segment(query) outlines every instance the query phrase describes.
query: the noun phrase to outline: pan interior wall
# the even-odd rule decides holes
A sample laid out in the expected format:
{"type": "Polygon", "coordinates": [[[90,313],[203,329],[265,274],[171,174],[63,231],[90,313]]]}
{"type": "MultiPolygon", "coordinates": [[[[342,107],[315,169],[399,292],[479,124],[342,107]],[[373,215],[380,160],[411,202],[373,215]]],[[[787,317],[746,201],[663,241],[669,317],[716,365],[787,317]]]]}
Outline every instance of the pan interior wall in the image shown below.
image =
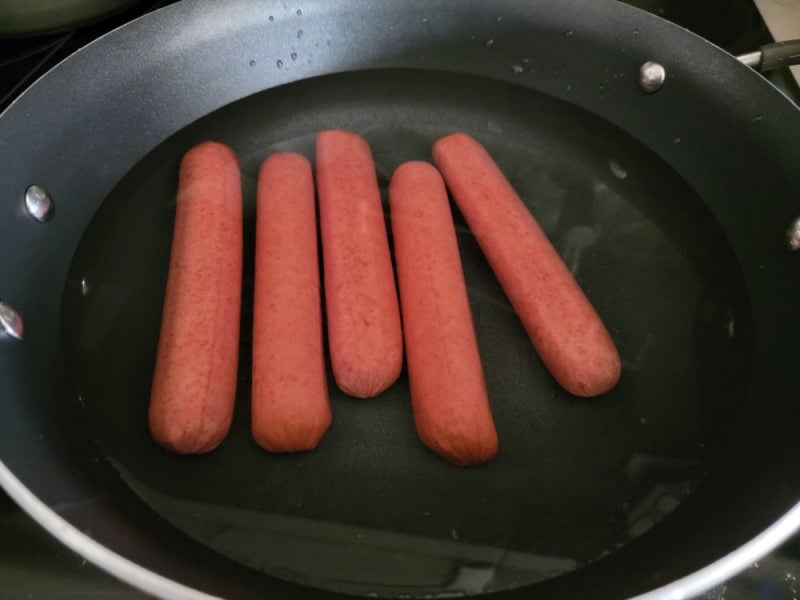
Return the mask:
{"type": "Polygon", "coordinates": [[[175,526],[229,558],[271,575],[319,588],[385,596],[476,593],[513,588],[565,573],[602,558],[663,523],[704,477],[724,443],[748,384],[752,336],[747,291],[725,235],[695,192],[659,158],[621,130],[570,105],[518,86],[456,74],[410,71],[367,71],[326,76],[265,91],[212,113],[172,136],[134,167],[109,196],[89,226],[75,256],[63,300],[63,344],[80,397],[75,403],[89,432],[134,491],[175,526]],[[623,359],[623,376],[617,388],[600,398],[581,401],[560,389],[541,363],[461,216],[453,212],[499,441],[500,455],[486,466],[461,470],[446,463],[422,446],[414,430],[406,375],[380,397],[366,401],[348,398],[329,381],[334,423],[316,451],[290,456],[268,454],[250,440],[249,419],[255,189],[259,163],[273,151],[297,151],[313,160],[315,131],[344,127],[361,133],[371,145],[384,198],[391,172],[406,160],[430,160],[430,146],[439,136],[463,130],[484,143],[545,230],[608,326],[623,359]],[[171,239],[178,164],[186,149],[208,138],[233,146],[241,162],[245,203],[245,257],[239,388],[233,427],[223,446],[206,456],[179,456],[165,453],[150,440],[147,410],[171,239]]]}

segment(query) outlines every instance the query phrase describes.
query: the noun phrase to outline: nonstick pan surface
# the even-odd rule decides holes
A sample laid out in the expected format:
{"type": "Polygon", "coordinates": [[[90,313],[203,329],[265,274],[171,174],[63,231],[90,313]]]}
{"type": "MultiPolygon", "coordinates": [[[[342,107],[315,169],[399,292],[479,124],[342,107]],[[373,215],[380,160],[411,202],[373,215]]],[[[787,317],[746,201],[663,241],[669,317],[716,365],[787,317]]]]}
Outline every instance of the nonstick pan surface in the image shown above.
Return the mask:
{"type": "Polygon", "coordinates": [[[70,270],[62,319],[65,348],[92,433],[132,488],[180,528],[249,566],[319,586],[358,592],[489,591],[550,576],[611,552],[641,534],[682,501],[705,472],[705,458],[721,440],[742,398],[751,348],[749,314],[744,285],[723,234],[689,187],[657,157],[605,122],[529,91],[480,78],[400,71],[373,71],[321,77],[265,92],[229,106],[191,125],[153,151],[117,185],[87,230],[70,270]],[[617,389],[600,399],[581,401],[560,390],[539,359],[464,222],[457,225],[485,371],[502,448],[499,458],[475,469],[456,469],[422,446],[414,429],[406,376],[376,400],[349,399],[329,380],[335,424],[316,451],[295,456],[270,456],[252,442],[249,431],[253,203],[258,165],[273,150],[301,151],[313,158],[314,132],[327,127],[345,127],[363,133],[372,146],[384,189],[393,170],[406,160],[428,160],[432,141],[453,130],[469,131],[484,141],[538,216],[613,332],[625,363],[625,376],[617,389]],[[245,300],[236,424],[226,444],[208,456],[181,457],[168,454],[153,444],[145,421],[170,245],[178,160],[187,149],[206,138],[230,143],[240,157],[248,202],[245,300]],[[471,589],[457,579],[462,565],[497,564],[499,573],[471,589]]]}
{"type": "MultiPolygon", "coordinates": [[[[774,112],[739,121],[733,108],[722,111],[713,98],[692,96],[692,112],[676,115],[697,80],[670,83],[654,97],[645,97],[634,84],[639,57],[610,46],[601,69],[588,51],[606,34],[580,29],[572,9],[542,3],[536,16],[509,2],[489,24],[478,3],[463,3],[463,12],[441,2],[419,17],[419,26],[445,29],[450,38],[412,31],[410,18],[398,8],[347,13],[408,44],[371,47],[372,57],[352,53],[361,41],[330,36],[333,14],[311,2],[259,17],[278,28],[273,44],[292,33],[295,40],[271,65],[242,51],[244,73],[270,68],[285,78],[249,95],[250,82],[218,101],[201,94],[187,105],[158,104],[152,132],[136,133],[121,118],[111,141],[90,129],[86,154],[98,158],[98,146],[120,148],[82,174],[80,156],[56,155],[63,179],[87,197],[48,185],[56,198],[70,198],[36,234],[61,227],[60,247],[69,249],[56,266],[50,252],[39,259],[37,280],[58,290],[55,298],[32,294],[49,312],[16,348],[39,354],[44,343],[57,376],[38,382],[28,365],[24,382],[32,388],[52,387],[56,395],[15,407],[23,426],[40,432],[38,452],[57,454],[60,460],[37,463],[36,453],[4,452],[3,457],[49,503],[63,506],[63,494],[88,503],[118,526],[90,532],[112,547],[130,526],[146,541],[130,538],[117,550],[154,569],[150,543],[173,556],[156,571],[218,594],[263,584],[293,595],[311,589],[389,596],[474,593],[525,588],[522,594],[578,594],[593,577],[612,597],[644,591],[697,568],[746,540],[791,506],[798,486],[785,477],[797,459],[787,453],[787,421],[798,415],[787,376],[786,338],[798,325],[786,316],[793,288],[790,258],[781,245],[798,179],[783,166],[798,116],[746,70],[738,77],[777,107],[789,132],[764,137],[765,130],[780,130],[774,112]],[[459,214],[454,216],[502,451],[492,463],[471,470],[452,467],[422,447],[414,431],[405,377],[375,401],[360,401],[341,395],[330,380],[334,424],[316,452],[293,456],[270,456],[249,439],[249,359],[252,277],[245,277],[239,395],[232,433],[220,449],[206,456],[177,457],[155,447],[146,430],[146,409],[167,266],[178,161],[189,146],[208,138],[229,143],[241,158],[245,196],[245,273],[252,272],[253,206],[257,165],[273,150],[294,150],[313,158],[314,132],[335,127],[354,129],[371,143],[383,189],[393,169],[405,160],[428,159],[432,141],[452,131],[467,131],[485,144],[530,207],[603,317],[623,357],[623,377],[615,391],[595,400],[578,400],[561,391],[543,367],[459,214]],[[675,103],[647,128],[636,127],[651,111],[621,118],[621,104],[658,103],[665,97],[675,103]],[[582,42],[586,70],[570,77],[569,48],[582,42]],[[557,56],[539,54],[522,26],[536,27],[557,56]],[[492,52],[513,42],[517,60],[501,71],[492,52]],[[752,176],[736,167],[743,147],[762,163],[752,176]],[[215,565],[200,575],[189,563],[215,565]],[[87,495],[82,488],[103,488],[102,497],[87,495]],[[772,202],[753,202],[755,189],[772,202]],[[589,88],[593,76],[606,84],[589,88]]],[[[157,95],[140,92],[129,101],[138,117],[155,108],[157,95]]],[[[184,79],[172,85],[166,99],[192,96],[184,79]]],[[[212,22],[193,14],[202,2],[179,7],[195,24],[212,22]]],[[[220,26],[236,30],[235,5],[220,26]]],[[[163,12],[156,29],[167,27],[175,10],[163,12]]],[[[27,183],[53,181],[43,169],[27,183]]],[[[235,70],[228,81],[248,80],[235,70]]]]}

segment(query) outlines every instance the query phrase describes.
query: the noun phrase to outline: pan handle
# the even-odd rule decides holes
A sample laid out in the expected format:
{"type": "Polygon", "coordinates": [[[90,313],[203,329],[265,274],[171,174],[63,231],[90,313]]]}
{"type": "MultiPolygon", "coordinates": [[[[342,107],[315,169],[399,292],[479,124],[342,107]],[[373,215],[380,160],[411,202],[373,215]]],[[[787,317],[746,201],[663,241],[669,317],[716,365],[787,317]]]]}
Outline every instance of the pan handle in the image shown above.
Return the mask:
{"type": "Polygon", "coordinates": [[[788,40],[765,45],[756,51],[741,55],[737,57],[740,62],[762,73],[768,71],[776,69],[800,64],[800,40],[788,40]]]}

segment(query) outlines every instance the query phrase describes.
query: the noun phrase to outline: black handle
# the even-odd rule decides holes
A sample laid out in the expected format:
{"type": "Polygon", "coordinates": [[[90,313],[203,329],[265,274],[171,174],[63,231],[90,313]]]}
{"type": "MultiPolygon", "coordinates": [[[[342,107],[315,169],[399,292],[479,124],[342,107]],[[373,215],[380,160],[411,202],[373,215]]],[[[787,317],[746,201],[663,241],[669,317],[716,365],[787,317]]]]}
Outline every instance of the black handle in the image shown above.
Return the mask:
{"type": "Polygon", "coordinates": [[[761,64],[759,70],[763,72],[778,68],[786,67],[800,64],[800,40],[789,40],[766,45],[761,48],[762,56],[761,64]]]}
{"type": "Polygon", "coordinates": [[[752,67],[760,72],[764,72],[794,65],[800,65],[800,40],[788,40],[765,45],[755,52],[740,56],[739,59],[745,64],[752,67]]]}

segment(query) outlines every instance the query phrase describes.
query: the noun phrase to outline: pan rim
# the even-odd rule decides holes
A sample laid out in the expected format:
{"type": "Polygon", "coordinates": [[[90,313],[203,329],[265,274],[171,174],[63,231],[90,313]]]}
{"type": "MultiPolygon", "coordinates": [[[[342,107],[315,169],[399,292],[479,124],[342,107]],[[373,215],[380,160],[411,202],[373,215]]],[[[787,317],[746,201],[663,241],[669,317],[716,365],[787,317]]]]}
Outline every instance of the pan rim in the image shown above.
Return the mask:
{"type": "MultiPolygon", "coordinates": [[[[30,490],[0,460],[0,487],[35,521],[63,544],[110,574],[140,590],[158,597],[194,600],[213,600],[219,598],[175,581],[135,563],[96,541],[72,525],[50,508],[30,490]]],[[[767,555],[785,542],[800,529],[800,501],[767,528],[744,544],[716,561],[681,578],[655,589],[633,597],[629,600],[679,600],[693,598],[727,581],[761,558],[767,555]]]]}
{"type": "Polygon", "coordinates": [[[710,564],[683,577],[649,592],[631,598],[631,600],[675,600],[695,597],[723,583],[770,553],[786,541],[800,529],[800,502],[798,502],[766,529],[735,550],[710,564]]]}
{"type": "Polygon", "coordinates": [[[0,487],[35,521],[60,542],[92,563],[120,580],[156,597],[195,600],[214,600],[219,598],[180,583],[146,568],[126,558],[95,540],[71,524],[49,507],[19,480],[9,469],[4,462],[0,460],[0,487]]]}

